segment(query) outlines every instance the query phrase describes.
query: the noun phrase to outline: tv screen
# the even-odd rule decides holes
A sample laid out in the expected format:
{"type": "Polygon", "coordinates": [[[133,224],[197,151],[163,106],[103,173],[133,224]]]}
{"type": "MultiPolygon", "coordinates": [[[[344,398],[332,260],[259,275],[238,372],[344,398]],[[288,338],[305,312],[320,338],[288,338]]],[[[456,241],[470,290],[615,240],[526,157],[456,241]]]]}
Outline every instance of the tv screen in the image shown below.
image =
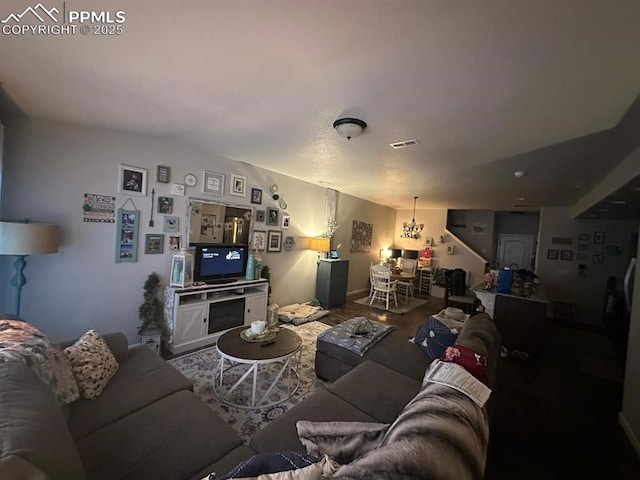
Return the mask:
{"type": "Polygon", "coordinates": [[[198,244],[196,247],[194,258],[194,280],[198,282],[215,283],[234,280],[245,276],[248,254],[248,245],[243,245],[198,244]]]}

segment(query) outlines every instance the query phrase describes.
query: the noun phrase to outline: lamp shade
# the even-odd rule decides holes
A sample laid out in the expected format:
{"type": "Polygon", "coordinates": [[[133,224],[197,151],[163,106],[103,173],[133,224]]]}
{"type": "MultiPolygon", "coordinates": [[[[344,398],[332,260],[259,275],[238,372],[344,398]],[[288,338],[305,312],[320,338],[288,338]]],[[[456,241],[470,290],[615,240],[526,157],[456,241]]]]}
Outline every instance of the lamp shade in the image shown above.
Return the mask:
{"type": "Polygon", "coordinates": [[[330,252],[330,238],[319,237],[321,238],[310,238],[309,249],[314,250],[318,252],[330,252]]]}
{"type": "Polygon", "coordinates": [[[59,229],[57,225],[42,223],[38,223],[6,222],[4,221],[0,223],[0,255],[9,255],[24,256],[29,255],[54,253],[58,251],[59,237],[59,229]]]}

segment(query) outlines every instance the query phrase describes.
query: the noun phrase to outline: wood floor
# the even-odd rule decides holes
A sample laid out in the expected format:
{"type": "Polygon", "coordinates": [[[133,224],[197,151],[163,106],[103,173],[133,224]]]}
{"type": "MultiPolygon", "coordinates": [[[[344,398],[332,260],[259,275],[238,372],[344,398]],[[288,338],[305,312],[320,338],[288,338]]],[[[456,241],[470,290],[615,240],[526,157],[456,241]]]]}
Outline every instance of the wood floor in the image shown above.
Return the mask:
{"type": "MultiPolygon", "coordinates": [[[[551,325],[542,340],[544,348],[537,357],[526,360],[511,357],[499,359],[497,384],[493,393],[498,401],[492,421],[485,480],[594,480],[599,479],[640,480],[640,460],[618,422],[622,393],[621,370],[623,366],[622,355],[618,354],[604,334],[583,329],[578,325],[551,325]]],[[[427,297],[430,302],[402,315],[390,313],[352,302],[367,294],[349,296],[345,305],[332,307],[330,315],[322,319],[324,323],[335,324],[356,316],[364,316],[391,324],[409,336],[414,336],[417,327],[430,315],[443,309],[443,299],[427,297]]]]}

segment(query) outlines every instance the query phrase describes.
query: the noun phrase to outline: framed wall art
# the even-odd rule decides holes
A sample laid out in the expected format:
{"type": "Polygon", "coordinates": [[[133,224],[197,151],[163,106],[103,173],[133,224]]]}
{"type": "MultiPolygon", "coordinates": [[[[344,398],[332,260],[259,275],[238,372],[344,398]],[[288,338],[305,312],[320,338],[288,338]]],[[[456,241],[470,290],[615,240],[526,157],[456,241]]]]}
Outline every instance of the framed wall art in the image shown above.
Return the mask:
{"type": "Polygon", "coordinates": [[[158,199],[158,213],[165,214],[169,214],[173,213],[173,198],[164,196],[159,196],[158,199]]]}
{"type": "Polygon", "coordinates": [[[245,197],[246,195],[246,187],[247,179],[246,177],[234,174],[231,174],[230,189],[230,195],[240,196],[245,197]]]}
{"type": "Polygon", "coordinates": [[[164,251],[164,234],[145,234],[145,254],[162,254],[164,251]]]}
{"type": "Polygon", "coordinates": [[[603,253],[601,252],[594,252],[593,255],[593,264],[602,264],[603,262],[603,253]]]}
{"type": "Polygon", "coordinates": [[[252,239],[251,248],[260,251],[264,251],[266,246],[267,232],[259,230],[254,230],[252,239]]]}
{"type": "Polygon", "coordinates": [[[373,224],[355,220],[353,220],[352,228],[351,245],[350,251],[355,251],[368,252],[371,250],[372,238],[373,224]]]}
{"type": "Polygon", "coordinates": [[[224,195],[224,191],[225,175],[216,173],[208,171],[204,171],[203,178],[202,193],[220,196],[224,195]]]}
{"type": "Polygon", "coordinates": [[[571,261],[573,258],[573,251],[571,250],[561,250],[560,255],[560,259],[564,261],[571,261]]]}
{"type": "Polygon", "coordinates": [[[291,217],[288,215],[282,215],[282,223],[281,227],[284,229],[289,229],[290,227],[291,217]]]}
{"type": "Polygon", "coordinates": [[[163,226],[163,231],[171,233],[174,233],[179,231],[179,217],[175,216],[166,216],[164,217],[163,226]]]}
{"type": "Polygon", "coordinates": [[[269,207],[267,209],[266,224],[270,226],[279,226],[278,220],[279,216],[279,211],[277,208],[269,207]]]}
{"type": "Polygon", "coordinates": [[[597,231],[595,232],[594,233],[594,244],[604,244],[605,240],[605,232],[601,231],[597,231]]]}
{"type": "Polygon", "coordinates": [[[547,259],[552,260],[558,260],[559,256],[559,250],[557,249],[548,249],[547,252],[547,259]]]}
{"type": "Polygon", "coordinates": [[[256,210],[255,214],[255,218],[256,222],[265,222],[266,213],[265,210],[256,210]]]}
{"type": "Polygon", "coordinates": [[[262,204],[262,190],[258,188],[252,188],[251,191],[251,203],[254,204],[262,204]]]}
{"type": "Polygon", "coordinates": [[[169,250],[174,251],[179,251],[181,247],[182,239],[180,235],[170,235],[169,238],[168,246],[169,250]]]}
{"type": "Polygon", "coordinates": [[[147,181],[148,173],[147,169],[135,167],[129,165],[119,164],[118,189],[118,193],[130,195],[147,196],[147,181]]]}
{"type": "Polygon", "coordinates": [[[267,237],[267,252],[280,252],[282,248],[282,231],[270,230],[269,229],[267,237]]]}
{"type": "Polygon", "coordinates": [[[171,186],[171,192],[170,192],[172,195],[183,196],[185,195],[185,186],[184,184],[176,183],[172,183],[171,186]]]}
{"type": "Polygon", "coordinates": [[[162,166],[158,165],[157,168],[156,177],[156,181],[159,183],[169,183],[170,179],[170,168],[167,166],[162,166]]]}
{"type": "Polygon", "coordinates": [[[140,218],[140,210],[126,210],[120,207],[117,211],[116,249],[115,252],[115,263],[133,262],[137,262],[137,251],[138,237],[140,218]]]}

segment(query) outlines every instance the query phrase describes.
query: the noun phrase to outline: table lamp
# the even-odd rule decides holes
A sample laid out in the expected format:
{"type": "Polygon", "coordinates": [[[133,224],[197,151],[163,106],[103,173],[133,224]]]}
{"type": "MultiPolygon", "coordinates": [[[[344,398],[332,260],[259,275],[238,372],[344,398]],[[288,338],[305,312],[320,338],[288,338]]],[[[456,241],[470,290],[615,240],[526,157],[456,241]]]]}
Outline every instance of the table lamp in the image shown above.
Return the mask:
{"type": "Polygon", "coordinates": [[[309,249],[318,252],[318,261],[321,255],[326,256],[327,252],[331,251],[330,240],[332,239],[325,237],[313,237],[315,238],[310,238],[309,243],[309,249]]]}
{"type": "Polygon", "coordinates": [[[20,317],[21,290],[26,283],[24,272],[26,265],[25,257],[30,255],[54,253],[58,251],[59,231],[57,225],[42,223],[32,223],[28,221],[22,222],[0,221],[0,255],[11,255],[17,257],[14,263],[15,272],[10,284],[15,288],[14,299],[15,316],[20,317]]]}

